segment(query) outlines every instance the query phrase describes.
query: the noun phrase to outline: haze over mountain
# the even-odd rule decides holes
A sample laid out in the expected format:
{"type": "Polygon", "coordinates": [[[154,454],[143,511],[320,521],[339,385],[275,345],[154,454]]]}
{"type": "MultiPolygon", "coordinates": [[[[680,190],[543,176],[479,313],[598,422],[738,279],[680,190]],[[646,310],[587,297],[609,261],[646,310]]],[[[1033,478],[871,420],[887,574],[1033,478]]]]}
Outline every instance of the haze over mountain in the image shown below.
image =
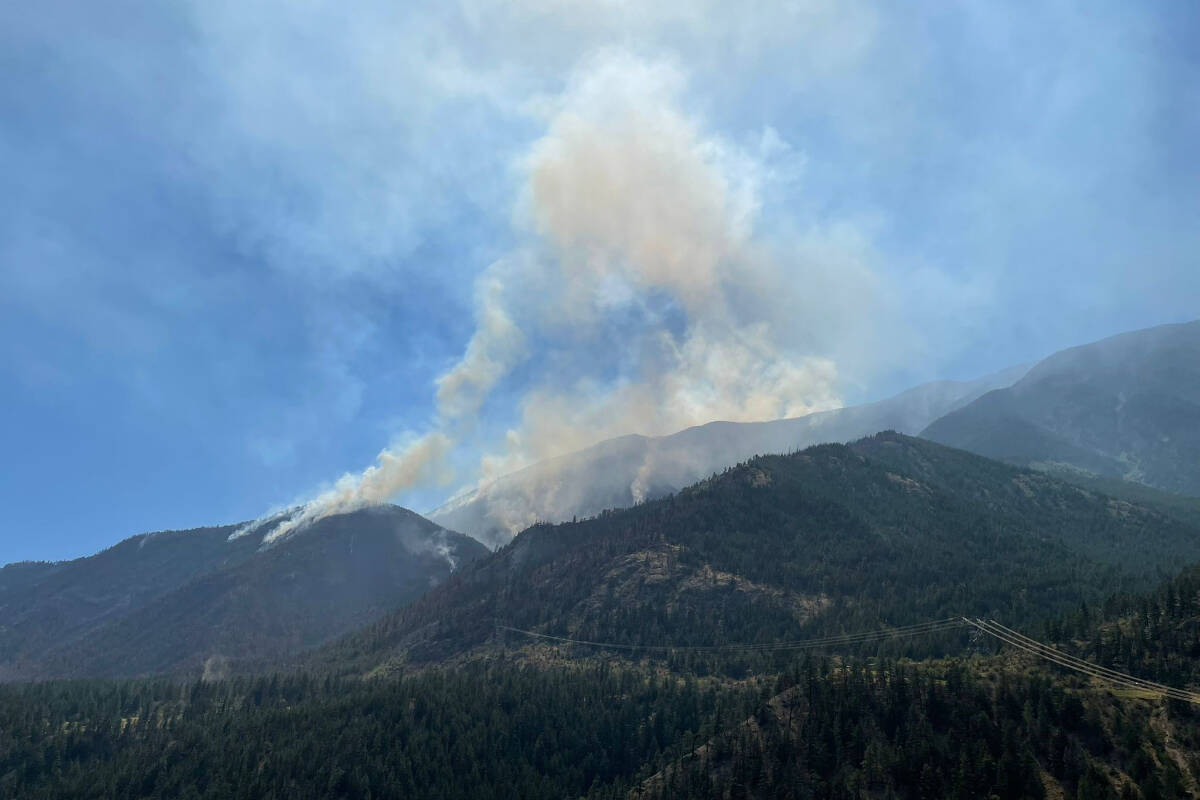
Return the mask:
{"type": "Polygon", "coordinates": [[[1160,570],[1200,556],[1200,531],[1157,512],[959,450],[895,433],[884,433],[847,445],[820,445],[791,455],[759,457],[672,496],[576,523],[535,526],[424,597],[321,653],[322,665],[354,665],[363,672],[395,664],[437,663],[498,642],[496,623],[581,639],[634,644],[708,645],[717,642],[770,642],[962,615],[1004,614],[1009,620],[1029,620],[1102,598],[1118,588],[1151,586],[1160,570]]]}
{"type": "MultiPolygon", "coordinates": [[[[845,442],[885,429],[913,434],[1020,465],[1055,471],[1075,479],[1117,480],[1200,496],[1200,375],[1200,325],[1199,321],[1135,331],[1056,353],[1032,367],[1015,367],[975,381],[928,383],[879,402],[769,422],[747,423],[713,422],[661,437],[625,436],[528,467],[466,493],[429,513],[429,518],[491,544],[503,543],[519,530],[538,521],[559,522],[629,505],[672,492],[753,455],[786,452],[822,442],[845,442]]],[[[1094,482],[1096,487],[1125,496],[1133,488],[1094,482]]],[[[1169,498],[1153,498],[1160,505],[1169,498]]]]}
{"type": "MultiPolygon", "coordinates": [[[[926,433],[969,449],[1079,481],[1090,474],[1092,491],[1066,490],[1047,478],[1020,478],[1021,491],[1060,493],[1074,504],[1109,491],[1134,502],[1108,507],[1138,510],[1144,554],[1130,562],[1112,555],[1131,534],[1107,532],[1108,515],[1056,554],[1043,539],[1019,540],[1012,547],[1035,561],[1070,558],[1078,571],[1059,582],[1098,595],[1104,569],[1170,567],[1193,555],[1194,532],[1182,535],[1200,516],[1188,500],[1132,488],[1118,478],[1183,492],[1195,487],[1197,438],[1200,322],[1138,331],[1053,355],[1029,370],[1018,368],[975,381],[929,383],[878,403],[763,423],[711,423],[664,437],[625,436],[515,473],[436,511],[433,522],[393,506],[373,507],[303,525],[266,547],[282,518],[242,537],[234,526],[136,536],[92,557],[59,563],[19,563],[0,569],[0,677],[145,674],[200,671],[206,663],[270,661],[296,656],[415,600],[487,548],[450,529],[458,527],[491,544],[507,541],[516,528],[529,521],[564,521],[663,497],[757,454],[798,450],[808,443],[849,440],[882,427],[926,433]]],[[[860,441],[848,449],[820,449],[821,468],[787,460],[762,461],[783,470],[755,507],[738,505],[744,498],[721,496],[733,530],[745,532],[736,514],[776,516],[755,546],[795,529],[816,537],[814,526],[835,507],[845,519],[820,533],[829,552],[859,552],[861,530],[916,524],[944,538],[953,527],[943,505],[917,502],[906,492],[878,509],[880,473],[865,472],[849,454],[877,465],[902,454],[891,476],[945,488],[962,513],[1010,536],[1028,526],[1028,510],[1007,500],[996,510],[969,509],[980,497],[1013,491],[1012,477],[980,459],[891,434],[860,441]],[[954,471],[990,476],[995,485],[963,492],[954,471]],[[848,507],[845,499],[867,491],[863,507],[848,507]],[[817,506],[794,506],[805,496],[818,497],[817,506]]],[[[688,606],[701,609],[714,586],[737,586],[763,606],[777,636],[791,625],[772,604],[820,611],[834,594],[761,581],[762,564],[794,563],[797,570],[823,569],[821,581],[845,582],[848,575],[822,561],[805,565],[802,553],[788,555],[794,538],[738,567],[701,555],[681,590],[688,606]]],[[[571,542],[577,528],[534,526],[504,558],[561,535],[571,542]]],[[[666,501],[670,509],[684,507],[734,479],[721,475],[666,501]]],[[[668,514],[653,523],[668,542],[680,520],[668,514]]],[[[1051,516],[1038,524],[1055,529],[1080,525],[1051,516]]],[[[902,557],[897,552],[872,551],[881,562],[902,557]]],[[[579,525],[612,526],[611,514],[579,525]]],[[[1013,573],[1008,583],[1023,586],[1029,574],[1013,573]]],[[[908,576],[897,582],[926,586],[927,579],[908,576]]],[[[648,559],[673,558],[650,547],[648,559]]],[[[953,571],[969,573],[973,566],[954,562],[953,571]]]]}
{"type": "Polygon", "coordinates": [[[993,391],[932,423],[920,434],[926,438],[1016,464],[1134,482],[1174,492],[1200,496],[1200,320],[1126,333],[1054,354],[1041,362],[1010,387],[993,391]]]}
{"type": "Polygon", "coordinates": [[[601,442],[586,449],[527,467],[465,494],[428,513],[429,519],[492,544],[503,544],[522,529],[537,522],[560,522],[656,498],[690,485],[726,467],[756,455],[788,452],[824,442],[846,442],[886,429],[914,435],[943,414],[967,404],[987,391],[1012,384],[1028,369],[1020,365],[973,381],[939,381],[918,386],[882,401],[774,421],[740,423],[716,421],[659,437],[629,435],[601,442]]]}
{"type": "Polygon", "coordinates": [[[0,568],[0,678],[135,675],[181,671],[199,674],[204,665],[219,671],[226,659],[271,659],[298,652],[351,630],[415,598],[446,579],[454,569],[487,552],[482,545],[397,506],[383,506],[329,518],[265,547],[260,536],[233,537],[236,526],[146,534],[134,537],[93,556],[62,563],[21,563],[0,568]]]}

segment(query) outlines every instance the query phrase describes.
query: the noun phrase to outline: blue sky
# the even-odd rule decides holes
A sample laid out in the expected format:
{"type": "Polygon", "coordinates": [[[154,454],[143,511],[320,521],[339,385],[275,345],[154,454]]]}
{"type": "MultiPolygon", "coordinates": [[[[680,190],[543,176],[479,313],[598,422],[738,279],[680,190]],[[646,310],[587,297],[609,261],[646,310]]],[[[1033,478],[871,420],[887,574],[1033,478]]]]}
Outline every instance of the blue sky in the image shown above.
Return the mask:
{"type": "Polygon", "coordinates": [[[50,0],[0,9],[0,168],[5,177],[0,232],[1,561],[82,556],[139,531],[241,521],[328,490],[392,496],[420,510],[484,476],[617,432],[659,433],[709,418],[758,418],[877,398],[930,378],[969,378],[1115,332],[1200,316],[1200,12],[1193,3],[946,3],[915,13],[889,3],[801,1],[785,4],[558,2],[407,4],[295,2],[66,3],[50,0]]]}

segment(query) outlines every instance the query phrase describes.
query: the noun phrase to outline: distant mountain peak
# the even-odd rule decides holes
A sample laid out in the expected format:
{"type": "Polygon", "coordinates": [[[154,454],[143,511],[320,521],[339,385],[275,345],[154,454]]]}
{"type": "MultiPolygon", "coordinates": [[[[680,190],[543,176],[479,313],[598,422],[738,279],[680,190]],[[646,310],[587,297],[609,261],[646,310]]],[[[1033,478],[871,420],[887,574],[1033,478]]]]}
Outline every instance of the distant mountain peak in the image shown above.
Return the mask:
{"type": "Polygon", "coordinates": [[[1200,495],[1200,324],[1199,320],[1129,332],[1055,353],[1034,366],[1026,376],[1009,387],[993,391],[931,423],[921,436],[1015,464],[1106,479],[1120,479],[1183,494],[1200,495]]]}

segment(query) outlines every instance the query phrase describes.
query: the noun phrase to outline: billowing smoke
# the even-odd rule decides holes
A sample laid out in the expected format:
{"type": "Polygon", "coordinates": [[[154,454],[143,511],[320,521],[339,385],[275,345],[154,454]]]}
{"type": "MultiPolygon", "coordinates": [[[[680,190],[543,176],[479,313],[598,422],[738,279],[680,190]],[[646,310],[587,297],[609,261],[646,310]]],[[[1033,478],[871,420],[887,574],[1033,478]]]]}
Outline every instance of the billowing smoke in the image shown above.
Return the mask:
{"type": "Polygon", "coordinates": [[[528,181],[521,220],[535,234],[542,260],[554,266],[545,272],[545,307],[531,311],[524,322],[558,343],[556,364],[611,348],[624,356],[615,378],[601,379],[592,371],[567,368],[524,394],[521,423],[508,432],[504,448],[483,458],[483,481],[527,464],[627,432],[659,434],[715,419],[742,421],[795,416],[840,405],[837,366],[827,353],[806,349],[822,343],[812,328],[832,328],[825,302],[870,313],[876,288],[871,274],[854,257],[801,264],[754,235],[762,187],[770,172],[759,153],[751,153],[705,133],[699,121],[678,109],[683,77],[669,64],[644,62],[618,52],[595,59],[549,107],[549,128],[524,161],[528,181]],[[613,331],[612,318],[634,321],[613,331]],[[842,297],[823,291],[835,282],[842,297]],[[832,268],[843,273],[832,277],[820,274],[832,268]]]}
{"type": "Polygon", "coordinates": [[[661,434],[716,419],[743,421],[795,416],[840,405],[837,343],[870,322],[878,293],[861,248],[842,246],[847,237],[818,230],[775,240],[756,231],[764,189],[788,150],[771,131],[748,148],[706,133],[702,120],[681,109],[685,78],[672,64],[644,61],[623,52],[608,52],[587,61],[559,96],[530,103],[546,119],[546,130],[518,165],[525,185],[513,220],[526,244],[484,271],[476,283],[476,329],[459,361],[437,381],[437,414],[430,431],[396,448],[385,449],[367,471],[345,476],[272,531],[272,540],[322,517],[389,500],[409,488],[447,479],[447,458],[455,448],[485,453],[473,477],[482,483],[530,463],[625,433],[661,434]],[[520,398],[513,424],[499,438],[477,419],[497,387],[516,379],[523,383],[506,389],[520,398]]]}

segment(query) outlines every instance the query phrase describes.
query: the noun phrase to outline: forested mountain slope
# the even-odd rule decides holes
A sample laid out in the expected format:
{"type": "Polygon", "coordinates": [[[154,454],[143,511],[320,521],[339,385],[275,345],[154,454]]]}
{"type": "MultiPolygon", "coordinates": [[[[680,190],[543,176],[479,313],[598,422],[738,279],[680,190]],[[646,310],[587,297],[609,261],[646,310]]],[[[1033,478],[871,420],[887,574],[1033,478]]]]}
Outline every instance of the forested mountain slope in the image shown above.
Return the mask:
{"type": "Polygon", "coordinates": [[[1114,693],[1015,657],[964,650],[964,658],[925,664],[796,655],[776,671],[731,680],[716,665],[708,677],[596,657],[563,665],[522,666],[501,658],[399,678],[351,680],[306,674],[247,678],[212,683],[76,682],[0,687],[0,798],[282,798],[352,798],[386,797],[595,799],[724,798],[963,800],[994,797],[1004,800],[1144,800],[1195,797],[1200,760],[1200,713],[1181,704],[1114,693]]]}
{"type": "Polygon", "coordinates": [[[822,445],[792,455],[760,457],[667,498],[575,523],[531,527],[505,548],[478,562],[420,600],[320,654],[318,662],[369,671],[382,665],[440,661],[496,641],[496,624],[606,642],[700,644],[781,640],[824,631],[861,630],[962,614],[1002,614],[1011,620],[1028,620],[1102,596],[1119,587],[1146,587],[1181,560],[1200,558],[1200,532],[1164,515],[1024,470],[899,434],[885,433],[849,445],[822,445]]]}
{"type": "Polygon", "coordinates": [[[1115,478],[1107,478],[1078,472],[1059,469],[1047,470],[1050,475],[1085,489],[1154,509],[1194,527],[1200,528],[1200,497],[1169,492],[1141,484],[1115,478]]]}
{"type": "Polygon", "coordinates": [[[1127,333],[1049,356],[1010,387],[991,392],[932,423],[921,435],[939,442],[1012,463],[1131,481],[1177,493],[1200,495],[1200,353],[1200,320],[1127,333]]]}
{"type": "Polygon", "coordinates": [[[219,669],[226,659],[270,659],[302,651],[367,623],[444,581],[454,568],[488,552],[471,538],[446,530],[405,509],[387,506],[327,518],[268,547],[261,547],[261,535],[229,539],[229,528],[136,537],[92,558],[55,568],[31,586],[11,590],[0,613],[8,648],[3,668],[6,678],[139,675],[181,670],[197,674],[206,666],[219,669]],[[70,626],[53,624],[67,618],[64,608],[73,612],[70,626]]]}
{"type": "Polygon", "coordinates": [[[66,562],[50,563],[26,562],[8,565],[0,569],[0,678],[22,673],[23,665],[37,660],[53,649],[65,647],[91,631],[135,610],[198,576],[238,564],[254,555],[260,543],[252,537],[230,541],[235,525],[180,531],[167,531],[134,536],[92,556],[66,562]]]}
{"type": "Polygon", "coordinates": [[[1142,677],[1173,685],[1200,685],[1200,564],[1193,564],[1152,591],[1114,595],[1102,606],[1084,606],[1063,618],[1048,620],[1043,636],[1060,647],[1094,662],[1142,677]]]}

